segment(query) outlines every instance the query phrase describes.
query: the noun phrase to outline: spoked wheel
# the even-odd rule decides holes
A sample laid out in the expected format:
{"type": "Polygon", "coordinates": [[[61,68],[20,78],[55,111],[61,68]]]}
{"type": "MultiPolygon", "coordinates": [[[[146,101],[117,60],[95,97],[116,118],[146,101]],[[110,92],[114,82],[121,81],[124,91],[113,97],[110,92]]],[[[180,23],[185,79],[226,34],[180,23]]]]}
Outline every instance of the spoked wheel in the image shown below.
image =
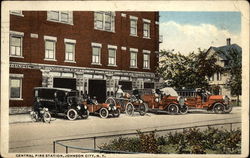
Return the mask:
{"type": "Polygon", "coordinates": [[[172,115],[177,114],[179,110],[178,106],[175,104],[170,104],[168,107],[168,112],[172,115]]]}
{"type": "Polygon", "coordinates": [[[220,114],[224,113],[225,107],[223,104],[219,103],[215,104],[213,109],[214,113],[219,114],[220,114]]]}
{"type": "Polygon", "coordinates": [[[30,114],[31,119],[33,122],[37,122],[38,120],[38,116],[37,112],[31,111],[30,114]]]}
{"type": "Polygon", "coordinates": [[[107,118],[109,114],[108,110],[105,108],[101,108],[99,112],[100,117],[103,118],[107,118]]]}
{"type": "Polygon", "coordinates": [[[179,111],[181,114],[186,114],[187,113],[189,109],[187,105],[182,105],[184,106],[180,108],[179,111]]]}
{"type": "Polygon", "coordinates": [[[70,120],[75,120],[78,116],[77,111],[74,109],[69,109],[67,113],[67,118],[70,120]]]}
{"type": "Polygon", "coordinates": [[[119,117],[120,115],[120,109],[116,109],[113,114],[114,117],[119,117]]]}
{"type": "Polygon", "coordinates": [[[43,117],[43,121],[46,123],[50,123],[51,119],[51,114],[48,112],[44,112],[43,117]]]}
{"type": "Polygon", "coordinates": [[[143,116],[146,114],[147,110],[147,105],[144,103],[140,105],[139,108],[139,113],[142,117],[143,116]]]}
{"type": "Polygon", "coordinates": [[[81,116],[81,118],[86,119],[87,119],[89,115],[89,111],[87,110],[83,112],[81,116]]]}
{"type": "Polygon", "coordinates": [[[126,104],[125,110],[126,114],[131,116],[132,115],[134,114],[134,108],[133,104],[129,102],[129,103],[126,104]]]}
{"type": "Polygon", "coordinates": [[[225,105],[224,112],[226,113],[230,113],[231,112],[233,107],[231,106],[233,105],[227,105],[226,107],[225,105]]]}
{"type": "Polygon", "coordinates": [[[115,99],[114,99],[111,97],[110,97],[106,99],[105,103],[110,104],[116,106],[116,102],[115,99]]]}

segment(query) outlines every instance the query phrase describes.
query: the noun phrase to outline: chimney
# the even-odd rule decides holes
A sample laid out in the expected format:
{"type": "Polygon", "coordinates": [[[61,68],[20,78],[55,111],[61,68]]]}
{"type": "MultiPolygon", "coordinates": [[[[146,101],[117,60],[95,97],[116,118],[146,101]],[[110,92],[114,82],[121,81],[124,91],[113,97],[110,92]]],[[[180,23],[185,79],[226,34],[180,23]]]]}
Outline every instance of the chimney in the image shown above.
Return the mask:
{"type": "Polygon", "coordinates": [[[231,45],[231,38],[227,38],[226,40],[227,42],[227,46],[231,45]]]}

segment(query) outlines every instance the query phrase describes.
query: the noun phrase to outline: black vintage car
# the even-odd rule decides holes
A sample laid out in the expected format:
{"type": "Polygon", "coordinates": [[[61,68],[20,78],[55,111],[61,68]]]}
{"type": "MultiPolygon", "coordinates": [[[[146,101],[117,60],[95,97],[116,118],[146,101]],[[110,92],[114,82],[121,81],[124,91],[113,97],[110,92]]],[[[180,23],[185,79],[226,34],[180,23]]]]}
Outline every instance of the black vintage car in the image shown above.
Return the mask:
{"type": "Polygon", "coordinates": [[[35,98],[39,99],[42,107],[48,108],[49,112],[53,115],[61,115],[65,116],[70,120],[74,120],[78,118],[79,116],[85,119],[89,117],[89,112],[86,105],[81,104],[81,98],[78,91],[69,89],[61,88],[56,88],[40,87],[36,87],[34,88],[35,98]]]}

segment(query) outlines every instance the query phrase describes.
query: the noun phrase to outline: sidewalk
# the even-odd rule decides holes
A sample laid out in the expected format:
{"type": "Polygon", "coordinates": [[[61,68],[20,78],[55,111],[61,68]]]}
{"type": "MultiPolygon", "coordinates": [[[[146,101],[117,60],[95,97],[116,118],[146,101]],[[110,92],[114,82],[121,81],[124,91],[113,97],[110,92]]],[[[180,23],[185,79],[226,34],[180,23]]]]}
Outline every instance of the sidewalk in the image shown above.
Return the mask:
{"type": "Polygon", "coordinates": [[[24,113],[26,114],[10,114],[9,117],[9,123],[21,123],[28,122],[32,122],[31,118],[29,113],[24,113]]]}
{"type": "MultiPolygon", "coordinates": [[[[32,122],[32,121],[30,117],[29,113],[24,113],[26,114],[10,114],[9,117],[9,123],[19,123],[32,122]]],[[[233,107],[233,110],[236,111],[241,110],[242,107],[233,107]]],[[[202,114],[202,111],[200,110],[196,110],[197,109],[193,110],[190,111],[200,111],[202,114]]]]}

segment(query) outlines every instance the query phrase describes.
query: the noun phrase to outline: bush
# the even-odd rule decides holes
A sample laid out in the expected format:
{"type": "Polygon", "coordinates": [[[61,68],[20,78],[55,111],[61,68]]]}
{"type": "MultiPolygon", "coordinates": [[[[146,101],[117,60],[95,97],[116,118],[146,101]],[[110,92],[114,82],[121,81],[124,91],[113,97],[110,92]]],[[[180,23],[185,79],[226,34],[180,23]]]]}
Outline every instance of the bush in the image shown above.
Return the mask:
{"type": "Polygon", "coordinates": [[[106,143],[99,147],[100,149],[122,151],[136,152],[149,153],[167,153],[190,154],[203,154],[207,153],[220,154],[241,154],[241,130],[239,129],[231,131],[224,130],[220,130],[215,128],[209,128],[201,132],[198,128],[190,128],[178,133],[170,133],[165,136],[162,136],[157,138],[155,132],[152,132],[148,134],[145,134],[139,131],[138,132],[139,137],[127,138],[121,138],[115,139],[108,144],[106,143]]]}

